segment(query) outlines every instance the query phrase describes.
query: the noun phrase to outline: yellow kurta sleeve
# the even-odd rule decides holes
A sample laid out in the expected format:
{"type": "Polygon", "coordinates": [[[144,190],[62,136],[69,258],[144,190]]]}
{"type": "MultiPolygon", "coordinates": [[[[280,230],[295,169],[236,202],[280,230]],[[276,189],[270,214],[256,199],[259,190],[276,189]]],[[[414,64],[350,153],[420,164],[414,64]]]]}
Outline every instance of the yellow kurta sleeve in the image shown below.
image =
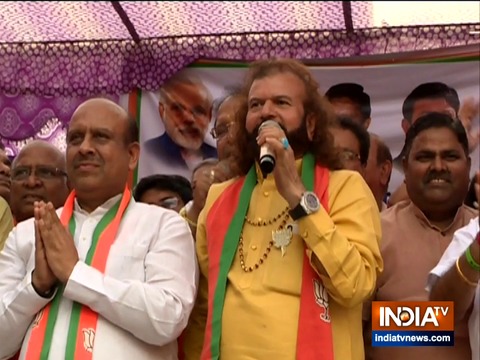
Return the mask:
{"type": "Polygon", "coordinates": [[[13,217],[10,210],[8,203],[0,196],[0,252],[3,248],[6,240],[10,232],[13,228],[13,217]]]}
{"type": "Polygon", "coordinates": [[[205,206],[199,216],[197,224],[196,241],[196,247],[197,257],[200,269],[199,288],[195,305],[191,315],[185,332],[183,348],[186,360],[199,360],[203,345],[208,309],[208,256],[206,230],[206,219],[210,208],[226,187],[232,183],[229,181],[221,184],[212,185],[209,191],[205,206]]]}
{"type": "Polygon", "coordinates": [[[381,237],[381,228],[379,211],[372,193],[361,176],[355,172],[343,170],[330,172],[329,191],[329,212],[322,207],[318,212],[304,217],[298,220],[299,232],[309,248],[310,261],[314,253],[329,275],[319,274],[331,298],[340,305],[346,307],[354,307],[364,302],[371,295],[374,290],[378,273],[384,268],[379,248],[381,237]]]}

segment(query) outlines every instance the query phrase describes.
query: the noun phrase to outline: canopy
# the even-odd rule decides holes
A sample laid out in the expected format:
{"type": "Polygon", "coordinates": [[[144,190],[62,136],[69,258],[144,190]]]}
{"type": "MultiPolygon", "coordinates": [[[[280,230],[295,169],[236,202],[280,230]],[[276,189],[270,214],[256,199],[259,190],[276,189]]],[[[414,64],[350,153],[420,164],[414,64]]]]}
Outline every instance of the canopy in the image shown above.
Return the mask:
{"type": "Polygon", "coordinates": [[[480,43],[480,6],[478,2],[421,2],[333,1],[245,2],[241,1],[185,2],[164,1],[116,2],[12,2],[0,3],[0,92],[14,94],[34,94],[38,96],[84,96],[127,93],[136,87],[154,92],[174,73],[199,59],[245,61],[274,56],[290,57],[304,60],[331,59],[456,47],[480,43]]]}

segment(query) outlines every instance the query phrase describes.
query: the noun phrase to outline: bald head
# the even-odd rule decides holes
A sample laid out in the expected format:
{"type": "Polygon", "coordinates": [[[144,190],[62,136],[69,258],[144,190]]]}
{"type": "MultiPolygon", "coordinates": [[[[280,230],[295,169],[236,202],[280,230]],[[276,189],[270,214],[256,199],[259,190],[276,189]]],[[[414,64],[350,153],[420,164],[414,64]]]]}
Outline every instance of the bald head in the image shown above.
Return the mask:
{"type": "Polygon", "coordinates": [[[138,141],[139,133],[137,124],[120,105],[106,98],[94,98],[86,101],[78,107],[72,116],[71,123],[78,118],[91,116],[94,114],[98,117],[103,116],[114,119],[125,126],[125,143],[128,144],[138,141]]]}
{"type": "Polygon", "coordinates": [[[13,161],[12,167],[13,169],[23,157],[37,154],[41,153],[45,158],[45,154],[53,163],[53,165],[59,168],[64,171],[66,166],[65,154],[56,147],[50,143],[46,141],[40,140],[33,140],[23,147],[19,153],[13,161]]]}

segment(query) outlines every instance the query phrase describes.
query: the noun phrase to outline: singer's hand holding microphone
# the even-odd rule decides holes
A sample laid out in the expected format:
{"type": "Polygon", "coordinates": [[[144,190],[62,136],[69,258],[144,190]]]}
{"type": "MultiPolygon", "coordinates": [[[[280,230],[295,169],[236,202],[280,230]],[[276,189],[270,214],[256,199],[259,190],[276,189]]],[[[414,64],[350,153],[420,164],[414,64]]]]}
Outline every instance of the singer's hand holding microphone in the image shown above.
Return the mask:
{"type": "Polygon", "coordinates": [[[290,208],[295,207],[299,202],[302,195],[306,190],[297,171],[294,152],[289,144],[285,133],[278,123],[273,120],[268,120],[263,122],[258,131],[257,142],[260,148],[260,159],[259,157],[260,167],[265,175],[273,171],[276,185],[279,192],[289,204],[290,208]]]}

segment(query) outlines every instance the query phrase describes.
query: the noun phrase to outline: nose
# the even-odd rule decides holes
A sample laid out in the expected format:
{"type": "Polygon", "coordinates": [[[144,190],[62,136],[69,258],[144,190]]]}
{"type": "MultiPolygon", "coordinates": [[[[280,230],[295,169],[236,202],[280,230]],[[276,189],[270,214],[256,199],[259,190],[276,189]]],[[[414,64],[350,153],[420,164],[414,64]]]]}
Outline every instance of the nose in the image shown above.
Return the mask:
{"type": "Polygon", "coordinates": [[[0,163],[0,174],[2,174],[8,176],[10,175],[10,166],[7,165],[3,163],[0,163]]]}
{"type": "Polygon", "coordinates": [[[274,105],[271,100],[266,100],[261,109],[261,113],[260,113],[262,120],[267,120],[275,118],[274,105]]]}
{"type": "Polygon", "coordinates": [[[37,176],[36,178],[35,172],[32,170],[27,179],[25,180],[24,185],[29,188],[33,188],[41,186],[42,182],[41,181],[37,176]]]}
{"type": "Polygon", "coordinates": [[[79,147],[79,152],[83,155],[90,154],[94,152],[94,148],[92,140],[90,136],[85,136],[85,137],[79,147]]]}
{"type": "Polygon", "coordinates": [[[446,168],[446,163],[442,158],[440,155],[436,155],[434,159],[432,164],[432,168],[437,171],[444,171],[446,168]]]}
{"type": "Polygon", "coordinates": [[[193,112],[187,109],[184,109],[183,111],[183,115],[182,117],[183,123],[190,125],[196,122],[195,121],[195,120],[193,112]]]}

